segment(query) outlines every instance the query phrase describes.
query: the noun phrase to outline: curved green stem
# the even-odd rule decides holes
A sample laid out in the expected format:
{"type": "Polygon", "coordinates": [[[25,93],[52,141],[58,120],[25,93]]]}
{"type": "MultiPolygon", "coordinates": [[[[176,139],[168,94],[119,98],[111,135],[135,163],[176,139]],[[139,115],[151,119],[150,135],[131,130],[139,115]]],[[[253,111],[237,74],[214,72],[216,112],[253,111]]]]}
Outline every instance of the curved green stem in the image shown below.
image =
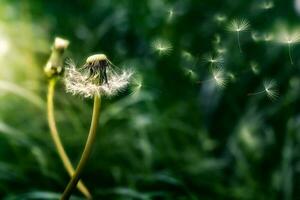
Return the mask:
{"type": "Polygon", "coordinates": [[[61,200],[68,200],[70,197],[80,178],[82,172],[85,166],[86,165],[91,153],[93,144],[94,144],[96,137],[96,131],[98,124],[100,112],[99,113],[100,109],[101,100],[100,96],[95,95],[94,100],[93,112],[91,124],[86,144],[80,160],[75,172],[72,177],[72,178],[65,189],[62,195],[61,200]]]}
{"type": "MultiPolygon", "coordinates": [[[[67,155],[65,151],[59,136],[56,125],[54,113],[54,105],[53,101],[55,88],[56,83],[56,79],[54,78],[50,78],[48,86],[47,103],[48,123],[49,125],[51,136],[61,160],[66,170],[70,176],[71,178],[75,171],[70,160],[67,155]]],[[[79,181],[78,186],[77,186],[79,191],[88,199],[92,199],[92,197],[89,191],[86,187],[82,182],[83,181],[79,181]]]]}

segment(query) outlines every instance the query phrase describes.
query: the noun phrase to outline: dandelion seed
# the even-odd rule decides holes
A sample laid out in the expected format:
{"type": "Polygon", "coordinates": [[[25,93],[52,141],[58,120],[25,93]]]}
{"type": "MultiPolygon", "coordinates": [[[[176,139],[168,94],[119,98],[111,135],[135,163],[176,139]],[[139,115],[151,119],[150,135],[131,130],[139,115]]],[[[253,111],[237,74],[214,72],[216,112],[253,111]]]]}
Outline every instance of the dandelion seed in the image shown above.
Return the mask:
{"type": "Polygon", "coordinates": [[[193,61],[194,59],[193,55],[189,52],[184,50],[181,52],[182,57],[186,60],[189,61],[193,61]]]}
{"type": "Polygon", "coordinates": [[[168,55],[172,50],[172,46],[169,41],[161,39],[159,39],[155,40],[152,44],[152,48],[154,49],[154,51],[158,52],[159,55],[168,55]]]}
{"type": "Polygon", "coordinates": [[[294,62],[293,64],[292,52],[291,54],[292,49],[292,45],[300,42],[300,31],[298,30],[296,30],[289,32],[286,30],[282,30],[278,33],[277,37],[277,41],[280,43],[288,45],[288,50],[290,61],[293,66],[294,62]]]}
{"type": "Polygon", "coordinates": [[[184,72],[185,74],[190,80],[195,81],[198,79],[198,75],[191,69],[184,69],[184,72]]]}
{"type": "Polygon", "coordinates": [[[260,33],[258,33],[254,31],[252,33],[251,31],[251,36],[254,41],[257,42],[261,40],[261,38],[259,34],[260,33]]]}
{"type": "Polygon", "coordinates": [[[215,67],[211,69],[211,78],[207,79],[208,80],[198,81],[198,83],[199,83],[212,82],[218,87],[221,87],[222,88],[226,86],[227,82],[227,78],[224,70],[223,69],[218,67],[215,67]]]}
{"type": "Polygon", "coordinates": [[[265,42],[269,42],[269,41],[273,40],[274,36],[273,34],[269,33],[264,33],[263,35],[263,39],[265,42]]]}
{"type": "Polygon", "coordinates": [[[133,72],[128,70],[113,69],[114,65],[110,62],[104,54],[98,54],[91,56],[86,60],[86,64],[79,70],[77,70],[75,65],[72,60],[68,60],[66,69],[65,78],[65,83],[67,92],[74,94],[82,95],[85,97],[92,97],[96,95],[100,95],[111,96],[116,95],[120,91],[124,89],[128,84],[133,72]]]}
{"type": "Polygon", "coordinates": [[[237,36],[238,45],[240,50],[241,53],[242,51],[240,41],[240,32],[247,31],[250,27],[250,22],[249,24],[248,20],[244,19],[238,20],[239,19],[234,19],[234,21],[233,19],[227,27],[227,30],[232,32],[236,32],[237,36]]]}
{"type": "Polygon", "coordinates": [[[211,80],[214,80],[217,86],[221,87],[225,87],[227,83],[227,79],[223,69],[219,68],[215,68],[213,69],[212,70],[212,75],[213,79],[211,80]]]}
{"type": "Polygon", "coordinates": [[[261,9],[268,10],[273,8],[274,6],[274,2],[272,1],[266,0],[262,2],[261,2],[259,6],[261,9]]]}
{"type": "Polygon", "coordinates": [[[250,64],[251,70],[252,70],[254,74],[259,74],[259,67],[257,63],[253,61],[252,60],[250,64]]]}
{"type": "Polygon", "coordinates": [[[274,99],[278,98],[279,94],[276,88],[276,82],[273,80],[267,80],[263,82],[263,87],[265,88],[261,91],[253,93],[249,93],[248,96],[250,96],[262,94],[266,94],[271,100],[276,100],[274,99]]]}
{"type": "Polygon", "coordinates": [[[223,14],[216,14],[214,17],[215,21],[219,22],[217,23],[222,23],[226,21],[227,20],[227,16],[223,14]]]}
{"type": "Polygon", "coordinates": [[[143,81],[141,77],[136,77],[138,78],[133,78],[132,81],[132,85],[131,83],[132,87],[131,88],[132,92],[131,94],[133,95],[138,94],[141,90],[143,86],[143,81]]]}
{"type": "Polygon", "coordinates": [[[227,51],[227,49],[225,47],[219,46],[216,48],[216,52],[220,55],[222,55],[226,53],[227,51]]]}
{"type": "Polygon", "coordinates": [[[215,56],[214,55],[209,53],[209,54],[204,55],[203,58],[204,62],[209,63],[211,67],[215,66],[220,67],[223,65],[224,61],[223,57],[219,55],[215,56]]]}
{"type": "Polygon", "coordinates": [[[170,22],[173,20],[175,13],[173,9],[172,8],[168,10],[168,14],[167,21],[170,22]]]}

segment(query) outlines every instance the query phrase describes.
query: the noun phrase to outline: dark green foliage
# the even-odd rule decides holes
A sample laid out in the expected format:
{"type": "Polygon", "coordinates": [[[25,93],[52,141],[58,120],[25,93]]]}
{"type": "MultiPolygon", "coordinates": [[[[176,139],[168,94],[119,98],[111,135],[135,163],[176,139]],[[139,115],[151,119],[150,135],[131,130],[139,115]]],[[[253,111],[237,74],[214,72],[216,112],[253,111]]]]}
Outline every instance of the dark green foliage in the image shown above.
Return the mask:
{"type": "MultiPolygon", "coordinates": [[[[292,46],[294,65],[290,64],[287,45],[282,45],[272,41],[254,41],[251,36],[255,31],[260,34],[273,33],[276,40],[279,23],[297,29],[300,15],[296,13],[293,1],[276,0],[272,9],[266,10],[259,8],[263,0],[249,1],[226,0],[222,1],[198,0],[164,1],[160,0],[98,1],[94,0],[80,1],[35,1],[13,1],[5,0],[0,3],[0,22],[11,41],[11,53],[1,58],[0,93],[0,198],[5,200],[24,199],[56,199],[63,190],[69,179],[57,155],[50,137],[46,119],[45,103],[47,83],[43,73],[43,67],[49,56],[51,42],[55,36],[61,36],[71,41],[66,55],[82,66],[86,57],[94,53],[105,53],[114,64],[133,68],[143,81],[142,87],[137,92],[130,88],[112,99],[105,99],[103,103],[97,144],[82,178],[96,199],[117,200],[142,199],[188,200],[235,199],[249,200],[282,199],[288,200],[299,198],[300,144],[299,100],[300,96],[299,61],[300,48],[295,42],[292,46]],[[211,66],[202,59],[208,53],[215,55],[218,45],[225,48],[223,67],[227,81],[226,87],[216,87],[210,79],[211,66]],[[249,30],[240,34],[242,53],[239,51],[235,33],[227,31],[226,27],[231,20],[246,18],[251,25],[249,30]],[[251,96],[247,94],[263,90],[263,82],[269,79],[276,80],[279,97],[271,101],[265,93],[251,96]],[[170,41],[172,49],[167,55],[159,55],[153,48],[153,43],[157,38],[170,41]],[[215,16],[219,13],[227,17],[226,22],[217,22],[215,16]],[[174,11],[173,19],[169,19],[169,12],[172,7],[174,11]],[[8,82],[22,88],[18,92],[8,82]],[[257,62],[256,71],[250,67],[257,62]],[[216,42],[216,37],[220,37],[220,43],[216,42]]],[[[55,96],[57,124],[67,151],[75,166],[78,162],[88,131],[92,109],[92,101],[65,93],[62,79],[55,96]]],[[[76,196],[80,198],[80,193],[76,190],[76,196]]]]}

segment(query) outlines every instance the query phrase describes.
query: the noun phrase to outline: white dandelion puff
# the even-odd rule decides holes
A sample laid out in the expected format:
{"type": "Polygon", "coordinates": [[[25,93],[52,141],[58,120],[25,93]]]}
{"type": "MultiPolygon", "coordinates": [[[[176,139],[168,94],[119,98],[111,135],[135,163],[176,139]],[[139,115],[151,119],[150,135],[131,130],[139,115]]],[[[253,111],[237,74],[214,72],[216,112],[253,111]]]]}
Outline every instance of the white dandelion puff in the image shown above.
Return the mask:
{"type": "Polygon", "coordinates": [[[242,51],[240,41],[240,32],[246,31],[249,30],[250,26],[250,22],[249,24],[248,20],[244,19],[235,19],[231,21],[227,27],[227,30],[231,32],[236,32],[237,36],[237,40],[240,51],[241,53],[242,51]]]}
{"type": "Polygon", "coordinates": [[[168,55],[172,50],[172,46],[170,42],[166,40],[161,39],[158,39],[154,40],[152,44],[152,49],[153,47],[154,51],[158,52],[159,55],[168,55]]]}
{"type": "Polygon", "coordinates": [[[112,65],[110,61],[106,57],[104,54],[98,54],[93,57],[89,57],[85,65],[82,69],[78,70],[72,60],[69,60],[67,64],[65,76],[65,81],[66,91],[75,95],[82,95],[85,97],[92,97],[96,95],[112,96],[117,94],[117,93],[125,88],[128,84],[133,72],[129,70],[117,70],[112,69],[112,65]]]}
{"type": "Polygon", "coordinates": [[[268,98],[269,97],[272,100],[274,100],[278,98],[279,94],[276,87],[277,85],[275,81],[273,80],[267,80],[263,82],[263,88],[265,88],[261,91],[253,93],[249,93],[248,96],[250,96],[262,94],[266,94],[268,98]]]}

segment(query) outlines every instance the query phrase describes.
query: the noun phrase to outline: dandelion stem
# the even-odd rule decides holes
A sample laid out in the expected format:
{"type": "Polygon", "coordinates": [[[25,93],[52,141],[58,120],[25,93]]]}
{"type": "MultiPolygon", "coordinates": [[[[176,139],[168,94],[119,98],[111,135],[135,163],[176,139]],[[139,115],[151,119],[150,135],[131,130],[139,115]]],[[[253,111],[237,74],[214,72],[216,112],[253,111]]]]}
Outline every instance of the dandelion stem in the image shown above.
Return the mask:
{"type": "MultiPolygon", "coordinates": [[[[56,79],[52,77],[49,81],[48,87],[47,104],[48,122],[52,139],[54,143],[61,160],[66,170],[71,177],[73,175],[75,170],[74,169],[69,158],[68,157],[65,151],[59,136],[56,125],[54,113],[54,105],[53,101],[55,88],[56,83],[56,79]]],[[[86,187],[82,182],[83,181],[79,181],[78,186],[77,186],[79,191],[88,199],[92,199],[92,197],[89,191],[86,187]]]]}
{"type": "Polygon", "coordinates": [[[238,30],[237,32],[237,36],[238,46],[241,53],[242,53],[242,51],[240,41],[240,35],[238,30]]]}
{"type": "Polygon", "coordinates": [[[291,64],[293,65],[293,61],[291,53],[291,44],[289,42],[288,46],[289,56],[291,64]]]}
{"type": "Polygon", "coordinates": [[[100,113],[101,96],[95,95],[94,98],[94,102],[92,118],[90,129],[86,144],[80,160],[75,172],[72,177],[72,178],[69,182],[62,195],[61,200],[68,200],[70,197],[80,178],[82,172],[87,162],[92,150],[92,147],[95,141],[96,137],[96,131],[98,124],[100,113]]]}

